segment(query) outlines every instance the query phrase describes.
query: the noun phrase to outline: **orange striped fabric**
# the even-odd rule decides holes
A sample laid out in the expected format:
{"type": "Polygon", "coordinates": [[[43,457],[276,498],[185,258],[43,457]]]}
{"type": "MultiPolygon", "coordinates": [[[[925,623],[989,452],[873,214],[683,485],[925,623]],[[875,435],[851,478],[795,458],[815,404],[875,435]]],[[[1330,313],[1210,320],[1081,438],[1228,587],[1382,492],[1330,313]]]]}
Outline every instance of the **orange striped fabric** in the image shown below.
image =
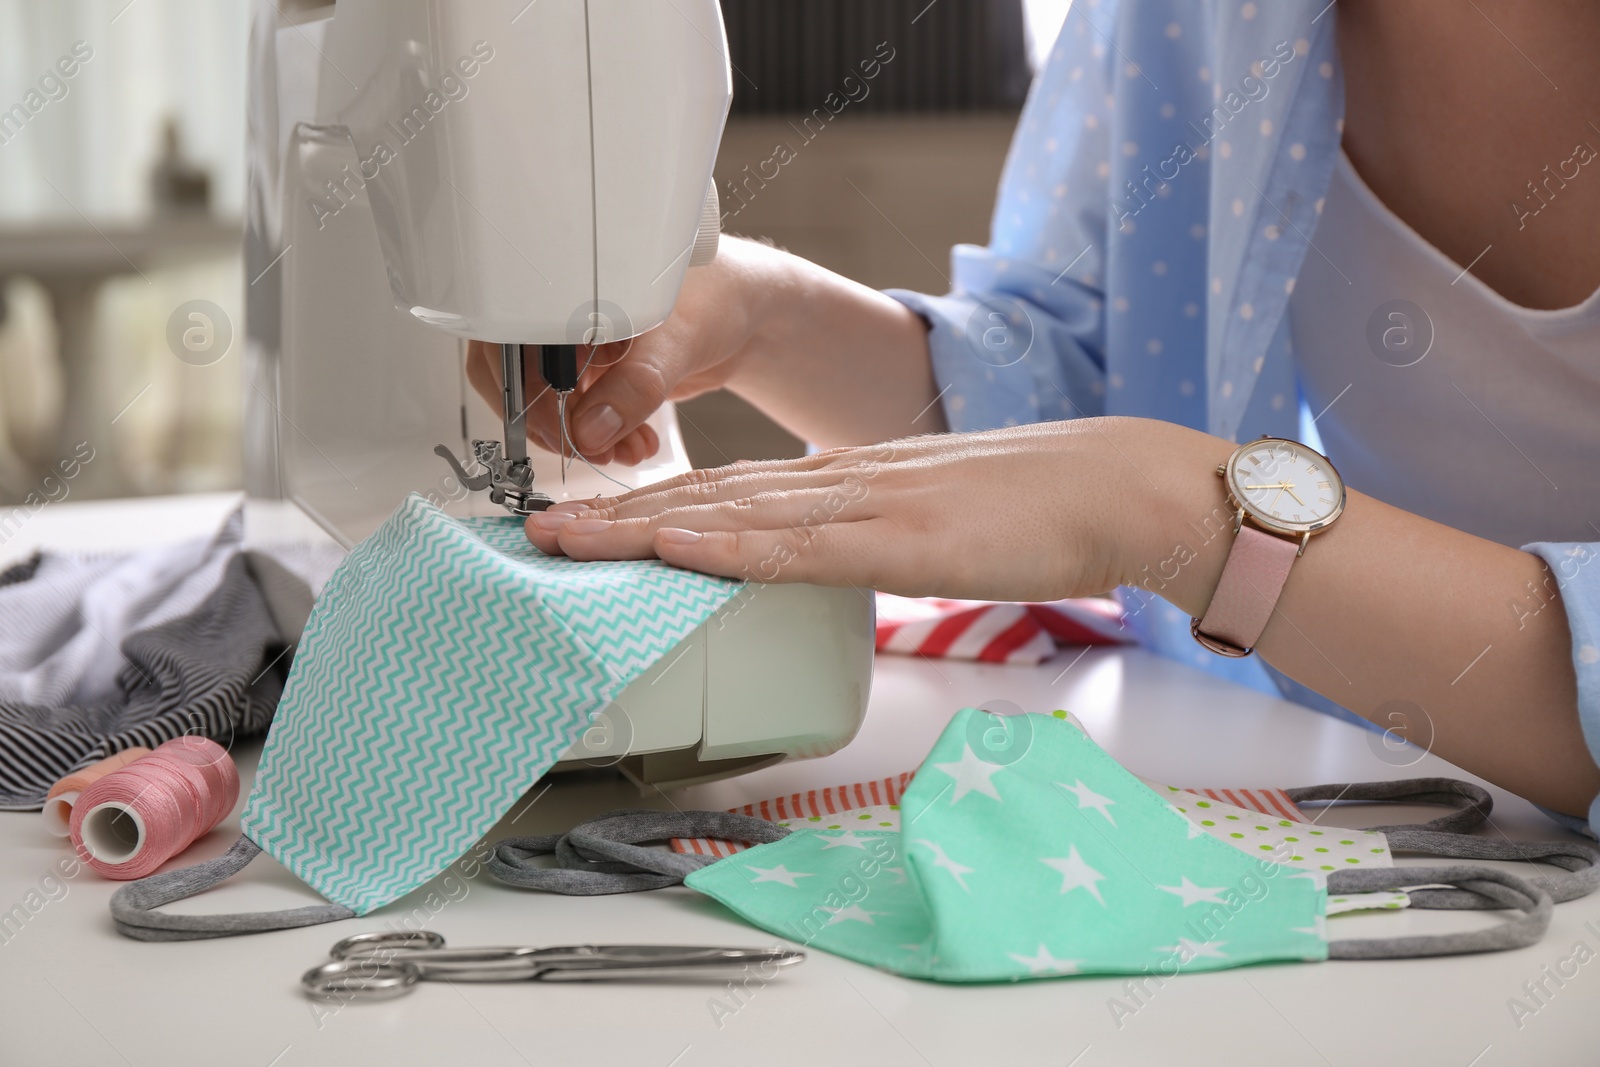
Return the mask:
{"type": "Polygon", "coordinates": [[[1303,823],[1310,822],[1283,789],[1273,788],[1227,788],[1221,789],[1186,787],[1187,791],[1276,818],[1284,818],[1303,823]]]}

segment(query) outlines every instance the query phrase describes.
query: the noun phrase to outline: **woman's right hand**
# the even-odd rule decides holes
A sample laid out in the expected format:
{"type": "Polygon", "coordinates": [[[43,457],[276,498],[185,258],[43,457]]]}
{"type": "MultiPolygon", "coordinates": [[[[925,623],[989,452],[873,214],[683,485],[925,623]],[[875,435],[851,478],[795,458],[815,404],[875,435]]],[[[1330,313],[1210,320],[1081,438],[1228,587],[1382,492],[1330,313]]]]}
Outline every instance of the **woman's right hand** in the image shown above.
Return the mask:
{"type": "MultiPolygon", "coordinates": [[[[727,385],[760,322],[767,318],[766,299],[779,287],[790,256],[764,245],[724,236],[713,263],[689,269],[671,315],[663,324],[636,338],[579,349],[580,383],[567,405],[571,441],[590,462],[637,464],[655,455],[661,441],[646,421],[664,402],[685,400],[727,385]]],[[[541,380],[531,350],[524,380],[531,401],[526,419],[529,440],[551,451],[561,451],[556,396],[541,380]]],[[[467,375],[472,386],[498,413],[502,389],[499,345],[473,340],[468,347],[467,375]]]]}

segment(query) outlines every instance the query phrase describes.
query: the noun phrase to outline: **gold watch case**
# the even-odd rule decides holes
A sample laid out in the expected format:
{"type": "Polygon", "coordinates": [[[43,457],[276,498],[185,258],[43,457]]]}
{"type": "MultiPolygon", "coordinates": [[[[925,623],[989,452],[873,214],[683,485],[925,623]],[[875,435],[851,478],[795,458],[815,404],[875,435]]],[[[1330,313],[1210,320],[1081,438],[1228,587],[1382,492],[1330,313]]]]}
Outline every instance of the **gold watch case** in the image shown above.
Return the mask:
{"type": "Polygon", "coordinates": [[[1300,541],[1298,554],[1303,554],[1306,545],[1312,535],[1327,529],[1341,516],[1346,504],[1346,489],[1342,477],[1327,457],[1302,443],[1284,438],[1276,438],[1265,434],[1237,447],[1227,461],[1216,468],[1216,474],[1223,480],[1229,508],[1234,511],[1233,529],[1237,533],[1246,517],[1261,530],[1300,541]],[[1283,448],[1295,455],[1315,457],[1315,462],[1324,465],[1337,490],[1337,500],[1331,513],[1313,521],[1302,523],[1285,521],[1261,510],[1235,492],[1235,472],[1247,456],[1260,450],[1264,443],[1272,444],[1274,449],[1283,448]]]}

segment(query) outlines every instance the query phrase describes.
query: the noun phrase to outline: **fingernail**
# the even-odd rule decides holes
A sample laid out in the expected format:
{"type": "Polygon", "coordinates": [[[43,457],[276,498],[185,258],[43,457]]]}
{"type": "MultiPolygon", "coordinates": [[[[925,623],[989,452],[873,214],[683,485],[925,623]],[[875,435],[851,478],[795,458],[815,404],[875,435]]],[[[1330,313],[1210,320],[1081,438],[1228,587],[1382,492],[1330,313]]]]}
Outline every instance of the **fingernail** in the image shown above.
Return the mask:
{"type": "Polygon", "coordinates": [[[703,533],[681,528],[661,528],[656,535],[663,541],[670,544],[681,544],[685,545],[700,542],[703,538],[703,533]]]}
{"type": "Polygon", "coordinates": [[[612,524],[609,520],[594,518],[583,519],[575,518],[564,523],[560,528],[565,532],[580,534],[586,534],[602,532],[610,528],[612,524]]]}
{"type": "Polygon", "coordinates": [[[621,429],[623,422],[621,415],[610,405],[603,405],[586,412],[576,421],[575,428],[577,443],[585,451],[597,451],[609,443],[612,437],[621,429]]]}
{"type": "Polygon", "coordinates": [[[544,514],[564,514],[570,516],[590,509],[591,505],[585,501],[572,500],[558,502],[551,505],[544,514]]]}
{"type": "Polygon", "coordinates": [[[546,532],[552,532],[557,531],[570,522],[574,516],[570,513],[548,510],[544,512],[536,512],[529,516],[529,521],[534,527],[546,532]]]}

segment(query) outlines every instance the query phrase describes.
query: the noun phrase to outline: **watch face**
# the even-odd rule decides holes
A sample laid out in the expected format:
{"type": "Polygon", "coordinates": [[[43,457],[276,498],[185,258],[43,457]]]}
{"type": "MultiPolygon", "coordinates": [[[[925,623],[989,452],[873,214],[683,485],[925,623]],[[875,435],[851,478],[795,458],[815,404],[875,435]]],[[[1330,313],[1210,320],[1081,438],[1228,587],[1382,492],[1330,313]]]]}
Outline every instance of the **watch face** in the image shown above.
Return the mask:
{"type": "Polygon", "coordinates": [[[1242,447],[1228,465],[1226,474],[1234,497],[1250,515],[1269,527],[1296,532],[1317,530],[1331,523],[1343,508],[1345,495],[1342,480],[1325,457],[1299,443],[1278,439],[1263,439],[1242,447]]]}

